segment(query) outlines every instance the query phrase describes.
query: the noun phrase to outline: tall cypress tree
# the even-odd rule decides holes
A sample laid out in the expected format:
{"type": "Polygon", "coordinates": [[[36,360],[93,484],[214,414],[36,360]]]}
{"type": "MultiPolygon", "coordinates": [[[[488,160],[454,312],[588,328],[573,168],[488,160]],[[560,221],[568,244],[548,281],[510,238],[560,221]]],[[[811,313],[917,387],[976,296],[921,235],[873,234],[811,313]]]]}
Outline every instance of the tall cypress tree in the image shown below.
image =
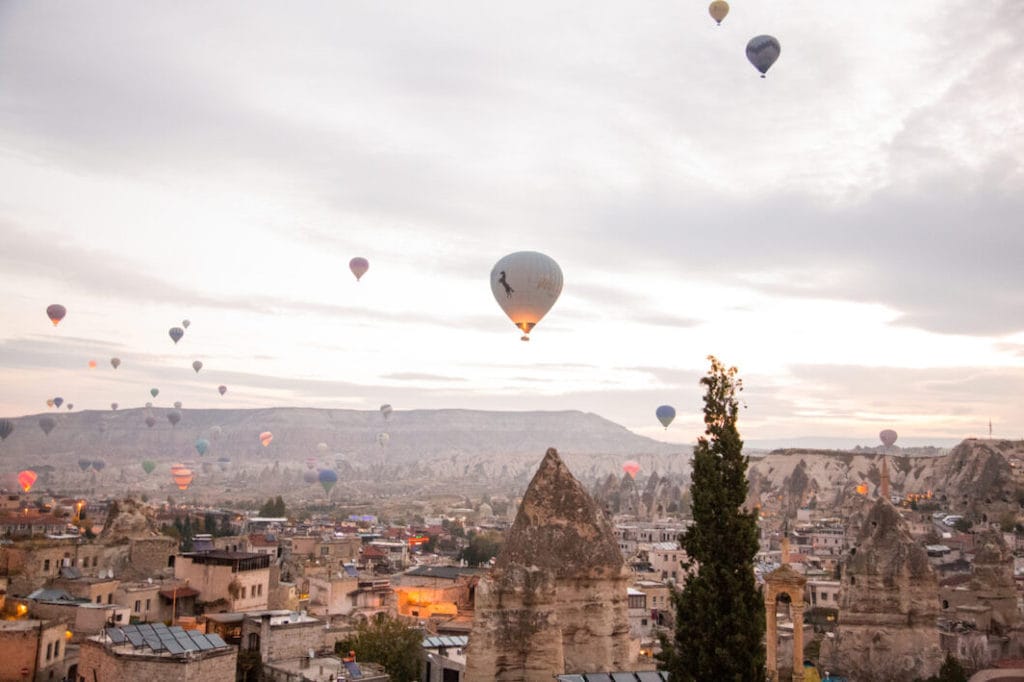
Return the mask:
{"type": "Polygon", "coordinates": [[[691,487],[693,523],[679,538],[689,559],[683,566],[688,577],[683,589],[672,594],[677,616],[674,638],[663,637],[659,659],[673,682],[710,680],[736,682],[762,681],[765,677],[764,612],[763,597],[755,582],[753,564],[758,547],[757,512],[742,509],[748,490],[747,470],[748,460],[742,453],[742,442],[736,425],[739,406],[736,394],[743,389],[735,367],[727,368],[711,355],[711,368],[701,382],[705,389],[704,410],[705,433],[695,446],[691,487]]]}

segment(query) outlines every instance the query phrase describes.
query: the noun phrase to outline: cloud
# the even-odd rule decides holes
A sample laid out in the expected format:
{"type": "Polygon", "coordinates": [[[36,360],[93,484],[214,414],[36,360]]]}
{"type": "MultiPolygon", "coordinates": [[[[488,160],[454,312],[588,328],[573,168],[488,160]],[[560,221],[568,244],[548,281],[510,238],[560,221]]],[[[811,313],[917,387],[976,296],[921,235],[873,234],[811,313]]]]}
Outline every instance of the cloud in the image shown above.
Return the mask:
{"type": "Polygon", "coordinates": [[[464,382],[467,380],[463,377],[449,376],[428,373],[408,372],[401,372],[383,375],[382,379],[406,382],[464,382]]]}

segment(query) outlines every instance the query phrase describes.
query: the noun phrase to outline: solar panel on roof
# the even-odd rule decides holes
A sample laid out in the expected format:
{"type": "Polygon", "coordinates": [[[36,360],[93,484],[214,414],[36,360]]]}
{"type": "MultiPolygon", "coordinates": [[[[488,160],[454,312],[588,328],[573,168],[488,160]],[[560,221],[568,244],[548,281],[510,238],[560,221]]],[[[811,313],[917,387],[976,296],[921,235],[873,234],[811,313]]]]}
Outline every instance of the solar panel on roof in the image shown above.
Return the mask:
{"type": "Polygon", "coordinates": [[[106,630],[108,636],[114,644],[121,644],[127,641],[127,639],[124,634],[120,629],[114,628],[110,628],[106,630]]]}
{"type": "Polygon", "coordinates": [[[562,675],[559,675],[557,679],[561,682],[586,682],[585,678],[581,675],[573,674],[566,674],[562,675]]]}
{"type": "Polygon", "coordinates": [[[195,651],[199,650],[198,645],[186,634],[183,633],[174,637],[175,641],[187,651],[195,651]]]}
{"type": "Polygon", "coordinates": [[[652,671],[645,671],[637,673],[637,677],[640,682],[660,682],[664,679],[660,673],[652,671]]]}
{"type": "Polygon", "coordinates": [[[613,682],[612,677],[605,673],[588,673],[584,675],[586,682],[613,682]]]}
{"type": "Polygon", "coordinates": [[[183,628],[179,626],[172,626],[167,629],[173,636],[178,637],[179,635],[183,635],[187,634],[183,628]]]}
{"type": "Polygon", "coordinates": [[[360,679],[363,677],[361,669],[357,662],[349,661],[344,661],[345,667],[351,679],[360,679]]]}
{"type": "Polygon", "coordinates": [[[636,676],[631,672],[613,672],[611,675],[613,682],[636,682],[636,676]]]}
{"type": "Polygon", "coordinates": [[[144,636],[144,639],[147,646],[154,651],[160,651],[166,649],[160,638],[154,635],[144,636]]]}
{"type": "Polygon", "coordinates": [[[205,651],[214,648],[212,644],[208,642],[204,635],[203,637],[200,633],[199,637],[193,637],[192,639],[195,645],[199,647],[199,649],[205,651]]]}
{"type": "Polygon", "coordinates": [[[207,640],[216,648],[224,647],[228,644],[217,634],[207,634],[207,640]]]}
{"type": "Polygon", "coordinates": [[[164,638],[162,641],[166,648],[169,653],[174,654],[181,654],[185,652],[185,649],[180,645],[177,642],[174,638],[164,638]]]}
{"type": "Polygon", "coordinates": [[[144,644],[144,640],[141,634],[135,629],[129,630],[126,629],[124,634],[132,645],[136,647],[140,647],[144,644]]]}

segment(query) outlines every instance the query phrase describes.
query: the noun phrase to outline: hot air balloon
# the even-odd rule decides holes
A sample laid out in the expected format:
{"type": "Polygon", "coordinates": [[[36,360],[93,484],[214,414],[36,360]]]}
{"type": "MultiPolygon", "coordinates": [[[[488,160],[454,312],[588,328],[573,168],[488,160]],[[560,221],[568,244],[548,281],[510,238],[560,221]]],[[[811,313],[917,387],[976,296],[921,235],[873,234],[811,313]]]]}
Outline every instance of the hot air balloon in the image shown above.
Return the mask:
{"type": "Polygon", "coordinates": [[[355,257],[350,260],[349,266],[351,271],[356,277],[357,281],[361,280],[361,277],[368,271],[369,265],[368,261],[364,258],[360,257],[355,257]]]}
{"type": "Polygon", "coordinates": [[[268,431],[260,433],[259,437],[261,444],[265,447],[269,446],[273,439],[273,434],[268,431]]]}
{"type": "Polygon", "coordinates": [[[53,406],[54,408],[54,403],[53,399],[48,399],[46,402],[47,406],[52,408],[53,406]]]}
{"type": "Polygon", "coordinates": [[[53,399],[54,404],[57,408],[61,407],[64,401],[63,397],[58,396],[53,399]]]}
{"type": "Polygon", "coordinates": [[[79,459],[78,464],[79,468],[84,472],[88,470],[92,466],[92,461],[87,459],[79,459]]]}
{"type": "Polygon", "coordinates": [[[172,427],[176,426],[180,421],[182,417],[181,413],[178,409],[173,409],[167,413],[167,420],[171,423],[172,427]]]}
{"type": "Polygon", "coordinates": [[[204,456],[207,452],[210,446],[209,441],[203,438],[199,438],[195,443],[195,448],[197,452],[200,456],[204,456]]]}
{"type": "Polygon", "coordinates": [[[709,6],[709,13],[719,26],[729,12],[729,4],[724,0],[713,0],[709,6]]]}
{"type": "Polygon", "coordinates": [[[38,423],[40,427],[44,432],[45,435],[49,435],[50,432],[56,427],[56,421],[53,417],[45,416],[40,418],[38,423]]]}
{"type": "Polygon", "coordinates": [[[185,329],[189,328],[191,323],[189,319],[184,319],[182,322],[182,327],[186,328],[185,329]]]}
{"type": "Polygon", "coordinates": [[[176,486],[183,491],[188,489],[192,482],[194,477],[192,470],[180,464],[175,464],[171,469],[172,478],[176,486]]]}
{"type": "Polygon", "coordinates": [[[751,64],[761,73],[761,77],[764,78],[767,71],[773,65],[780,55],[781,51],[781,47],[778,41],[773,36],[767,35],[760,35],[751,39],[746,46],[746,55],[751,64]]]}
{"type": "Polygon", "coordinates": [[[150,389],[150,393],[153,398],[157,397],[159,393],[159,389],[154,387],[150,389]]]}
{"type": "Polygon", "coordinates": [[[656,416],[659,422],[667,429],[676,416],[676,411],[672,406],[666,405],[661,405],[656,410],[656,416]]]}
{"type": "Polygon", "coordinates": [[[173,342],[177,344],[179,340],[183,337],[184,333],[183,329],[179,327],[173,327],[169,329],[168,333],[173,342]]]}
{"type": "Polygon", "coordinates": [[[145,405],[145,407],[147,410],[153,407],[153,403],[151,402],[146,402],[145,405]]]}
{"type": "Polygon", "coordinates": [[[88,363],[88,368],[93,369],[97,367],[97,362],[94,360],[89,360],[88,363]]]}
{"type": "Polygon", "coordinates": [[[879,439],[886,448],[892,447],[896,441],[898,436],[896,431],[891,429],[885,429],[880,432],[879,439]]]}
{"type": "Polygon", "coordinates": [[[155,425],[156,421],[155,417],[151,416],[153,415],[149,415],[145,418],[145,422],[147,426],[147,427],[151,428],[155,425]]]}
{"type": "Polygon", "coordinates": [[[499,305],[510,319],[523,332],[522,341],[528,341],[530,332],[551,308],[560,295],[563,284],[562,272],[556,261],[545,255],[537,252],[523,251],[507,255],[499,260],[492,269],[490,277],[492,292],[499,305]]]}
{"type": "Polygon", "coordinates": [[[389,434],[385,432],[378,434],[377,441],[382,448],[387,446],[389,442],[390,438],[389,434]]]}
{"type": "Polygon", "coordinates": [[[380,406],[380,411],[386,421],[388,420],[393,410],[392,406],[389,404],[384,404],[380,406]]]}
{"type": "Polygon", "coordinates": [[[68,403],[67,406],[67,408],[69,411],[73,409],[74,405],[73,403],[68,403]]]}
{"type": "Polygon", "coordinates": [[[318,443],[316,447],[319,452],[323,453],[327,452],[328,448],[328,447],[327,443],[323,442],[319,443],[318,443]]]}
{"type": "Polygon", "coordinates": [[[328,469],[321,469],[318,475],[318,479],[327,494],[329,494],[331,490],[338,480],[338,476],[335,471],[328,469]]]}
{"type": "Polygon", "coordinates": [[[140,464],[147,475],[152,473],[156,467],[156,463],[151,460],[145,460],[140,464]]]}
{"type": "Polygon", "coordinates": [[[0,419],[0,440],[5,440],[13,432],[14,428],[13,422],[8,419],[0,419]]]}
{"type": "Polygon", "coordinates": [[[92,460],[92,467],[97,471],[101,471],[105,468],[106,464],[104,460],[92,460]]]}
{"type": "Polygon", "coordinates": [[[24,470],[18,473],[17,480],[24,492],[28,493],[37,479],[37,474],[31,470],[24,470]]]}
{"type": "Polygon", "coordinates": [[[192,363],[192,367],[197,374],[202,368],[203,364],[201,361],[197,360],[192,363]]]}
{"type": "Polygon", "coordinates": [[[46,308],[46,314],[54,326],[57,326],[66,314],[66,309],[63,305],[57,304],[52,304],[46,308]]]}
{"type": "Polygon", "coordinates": [[[116,411],[118,408],[119,404],[116,402],[112,402],[111,405],[110,404],[112,410],[116,411]]]}
{"type": "Polygon", "coordinates": [[[308,470],[303,473],[303,481],[308,484],[316,483],[318,480],[318,473],[314,470],[308,470]]]}
{"type": "Polygon", "coordinates": [[[226,457],[222,457],[217,460],[219,467],[221,471],[226,471],[230,463],[231,459],[226,457]]]}
{"type": "Polygon", "coordinates": [[[631,478],[635,479],[636,475],[639,471],[641,467],[639,463],[633,460],[629,460],[624,462],[622,466],[624,472],[628,474],[631,478]]]}
{"type": "Polygon", "coordinates": [[[175,401],[173,404],[174,408],[180,410],[182,406],[182,402],[180,401],[175,401]]]}
{"type": "Polygon", "coordinates": [[[222,396],[226,393],[228,389],[225,385],[222,385],[218,386],[218,391],[221,396],[222,396]]]}
{"type": "Polygon", "coordinates": [[[110,359],[110,363],[115,370],[119,367],[121,363],[121,359],[117,357],[114,357],[110,359]]]}
{"type": "Polygon", "coordinates": [[[317,462],[317,458],[310,457],[305,459],[306,468],[311,470],[316,468],[317,462]]]}
{"type": "Polygon", "coordinates": [[[216,425],[212,427],[211,426],[210,431],[211,437],[215,440],[219,438],[222,433],[222,426],[216,425]]]}

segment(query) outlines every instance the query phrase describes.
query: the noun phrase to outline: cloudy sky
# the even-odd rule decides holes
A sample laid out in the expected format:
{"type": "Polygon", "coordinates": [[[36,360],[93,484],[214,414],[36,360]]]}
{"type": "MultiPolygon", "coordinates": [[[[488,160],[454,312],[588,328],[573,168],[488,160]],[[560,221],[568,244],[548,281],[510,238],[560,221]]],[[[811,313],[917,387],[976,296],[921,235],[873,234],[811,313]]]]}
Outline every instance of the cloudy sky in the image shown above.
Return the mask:
{"type": "Polygon", "coordinates": [[[160,405],[181,399],[187,407],[316,406],[342,408],[578,409],[595,412],[646,435],[688,443],[700,429],[700,378],[709,353],[739,367],[746,384],[742,431],[749,440],[836,436],[874,442],[880,428],[895,427],[905,442],[981,435],[992,419],[996,436],[1024,436],[1024,58],[1024,3],[947,0],[742,3],[716,28],[703,2],[522,1],[518,2],[18,2],[0,0],[0,409],[4,415],[34,414],[58,394],[80,409],[141,406],[157,385],[160,405]],[[501,256],[517,250],[541,250],[559,262],[566,278],[561,298],[525,344],[490,295],[489,271],[501,256]],[[783,54],[763,81],[744,58],[746,40],[764,32],[778,37],[783,54]],[[666,433],[654,419],[655,406],[675,404],[680,416],[666,433]],[[346,267],[353,255],[369,258],[370,271],[358,284],[346,267]],[[70,310],[56,329],[43,312],[56,301],[70,310]],[[186,317],[193,324],[177,346],[166,331],[186,317]]]}

